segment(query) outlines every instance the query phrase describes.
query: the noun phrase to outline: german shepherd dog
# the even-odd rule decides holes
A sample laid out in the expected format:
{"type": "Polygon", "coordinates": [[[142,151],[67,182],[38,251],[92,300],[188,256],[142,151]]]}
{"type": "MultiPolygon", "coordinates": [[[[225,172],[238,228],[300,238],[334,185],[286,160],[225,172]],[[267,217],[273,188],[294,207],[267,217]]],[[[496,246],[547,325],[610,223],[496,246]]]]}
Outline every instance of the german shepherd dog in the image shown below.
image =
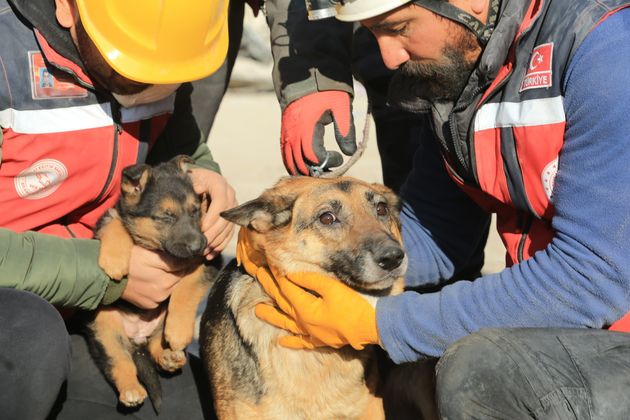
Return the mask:
{"type": "Polygon", "coordinates": [[[110,306],[104,306],[88,315],[86,338],[92,355],[100,369],[117,390],[120,403],[128,407],[140,405],[149,396],[157,413],[161,403],[161,388],[156,365],[163,371],[174,372],[186,364],[185,348],[193,339],[196,310],[218,272],[219,261],[205,264],[202,253],[208,243],[201,230],[201,221],[208,202],[194,192],[187,170],[192,160],[186,156],[179,156],[169,161],[153,167],[143,164],[128,167],[123,170],[122,191],[116,207],[108,210],[98,223],[95,235],[101,241],[99,265],[112,279],[120,279],[128,274],[131,250],[134,245],[161,252],[172,258],[185,262],[186,274],[175,287],[169,300],[153,310],[143,310],[121,300],[110,306]],[[123,320],[135,318],[149,322],[150,327],[143,331],[125,331],[123,320]]]}
{"type": "MultiPolygon", "coordinates": [[[[272,301],[257,282],[233,261],[224,268],[210,292],[206,309],[202,317],[200,335],[201,356],[209,375],[217,414],[220,419],[329,419],[384,418],[383,407],[377,392],[379,376],[374,345],[358,351],[348,346],[340,349],[292,350],[277,345],[278,338],[288,333],[258,319],[254,313],[255,304],[272,301]]],[[[402,248],[399,221],[399,199],[389,188],[345,177],[333,179],[290,177],[282,179],[258,198],[222,213],[222,217],[250,230],[253,245],[280,274],[302,271],[318,272],[333,276],[369,298],[394,294],[402,291],[407,260],[402,248]]]]}

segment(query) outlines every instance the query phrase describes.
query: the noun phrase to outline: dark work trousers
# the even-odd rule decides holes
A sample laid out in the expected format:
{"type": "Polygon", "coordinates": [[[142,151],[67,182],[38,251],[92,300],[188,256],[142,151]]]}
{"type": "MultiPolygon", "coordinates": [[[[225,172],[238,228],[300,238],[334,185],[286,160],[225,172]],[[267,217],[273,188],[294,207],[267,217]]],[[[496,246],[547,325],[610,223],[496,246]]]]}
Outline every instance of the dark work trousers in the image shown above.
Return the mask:
{"type": "Polygon", "coordinates": [[[63,384],[70,371],[70,340],[63,321],[58,311],[42,298],[30,293],[12,289],[0,288],[0,419],[14,419],[37,420],[44,419],[52,407],[63,384]]]}
{"type": "Polygon", "coordinates": [[[463,419],[581,419],[614,420],[630,419],[630,334],[589,329],[532,329],[488,329],[469,335],[451,346],[437,364],[437,400],[441,418],[450,420],[463,419]]]}
{"type": "MultiPolygon", "coordinates": [[[[107,381],[90,356],[85,340],[82,336],[71,334],[72,354],[70,374],[60,393],[58,402],[47,419],[61,420],[82,420],[147,419],[191,420],[214,419],[211,393],[208,386],[205,372],[199,359],[189,355],[188,362],[180,372],[172,375],[162,375],[161,382],[163,400],[159,415],[155,412],[148,398],[140,408],[127,408],[118,403],[118,393],[107,381]]],[[[14,417],[21,419],[26,417],[14,417]]]]}

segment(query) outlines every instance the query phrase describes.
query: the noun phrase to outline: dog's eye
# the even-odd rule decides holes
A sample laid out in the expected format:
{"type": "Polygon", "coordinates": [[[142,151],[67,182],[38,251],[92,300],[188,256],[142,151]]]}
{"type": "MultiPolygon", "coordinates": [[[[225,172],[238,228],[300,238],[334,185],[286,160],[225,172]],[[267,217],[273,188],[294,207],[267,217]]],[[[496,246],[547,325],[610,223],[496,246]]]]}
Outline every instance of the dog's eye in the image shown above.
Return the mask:
{"type": "Polygon", "coordinates": [[[382,202],[379,202],[376,206],[376,212],[378,216],[386,216],[389,214],[389,210],[386,203],[382,202]]]}
{"type": "Polygon", "coordinates": [[[166,212],[161,214],[153,216],[154,219],[164,223],[174,223],[176,220],[176,215],[170,212],[166,212]]]}
{"type": "Polygon", "coordinates": [[[332,225],[337,219],[335,215],[331,212],[326,212],[322,214],[319,217],[320,222],[324,225],[332,225]]]}

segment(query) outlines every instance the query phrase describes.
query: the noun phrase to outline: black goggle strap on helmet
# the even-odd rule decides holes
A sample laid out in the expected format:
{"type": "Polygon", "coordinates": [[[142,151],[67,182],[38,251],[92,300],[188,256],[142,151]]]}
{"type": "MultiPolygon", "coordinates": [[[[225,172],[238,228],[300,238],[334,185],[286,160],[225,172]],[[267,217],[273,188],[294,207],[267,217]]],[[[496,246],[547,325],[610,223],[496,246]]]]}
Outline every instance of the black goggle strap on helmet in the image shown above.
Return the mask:
{"type": "Polygon", "coordinates": [[[488,20],[486,25],[473,16],[451,4],[444,0],[415,0],[412,2],[439,15],[459,23],[466,27],[474,33],[482,46],[486,45],[494,29],[499,9],[500,0],[489,0],[488,20]]]}

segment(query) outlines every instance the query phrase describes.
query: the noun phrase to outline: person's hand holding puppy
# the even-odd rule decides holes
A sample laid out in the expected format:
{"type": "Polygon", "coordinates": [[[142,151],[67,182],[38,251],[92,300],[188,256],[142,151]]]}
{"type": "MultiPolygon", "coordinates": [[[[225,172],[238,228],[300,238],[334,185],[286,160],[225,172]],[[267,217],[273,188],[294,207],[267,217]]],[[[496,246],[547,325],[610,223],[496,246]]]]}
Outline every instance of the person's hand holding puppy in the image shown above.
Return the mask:
{"type": "Polygon", "coordinates": [[[237,203],[234,189],[230,186],[225,178],[221,175],[215,172],[201,168],[193,168],[189,172],[195,191],[199,194],[207,193],[210,198],[210,205],[206,214],[202,222],[202,229],[208,241],[208,245],[204,254],[208,260],[215,258],[228,244],[234,232],[234,224],[220,217],[220,213],[225,210],[235,207],[237,203]]]}

